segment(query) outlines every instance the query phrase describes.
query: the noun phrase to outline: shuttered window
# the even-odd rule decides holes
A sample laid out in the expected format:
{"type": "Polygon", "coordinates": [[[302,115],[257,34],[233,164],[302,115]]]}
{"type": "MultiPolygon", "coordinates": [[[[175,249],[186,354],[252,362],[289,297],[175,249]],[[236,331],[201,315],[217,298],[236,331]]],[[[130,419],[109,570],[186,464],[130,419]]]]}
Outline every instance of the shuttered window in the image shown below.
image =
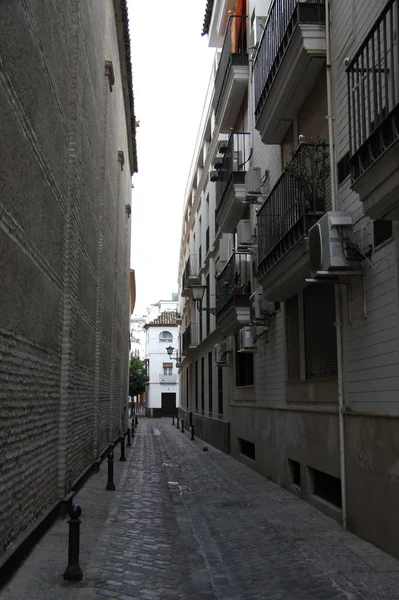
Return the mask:
{"type": "Polygon", "coordinates": [[[328,285],[315,284],[305,288],[303,292],[304,318],[305,360],[305,367],[306,379],[332,377],[337,375],[337,354],[335,320],[335,301],[334,286],[328,285]]]}
{"type": "Polygon", "coordinates": [[[286,300],[285,305],[286,340],[287,352],[287,370],[288,380],[300,380],[300,353],[299,330],[299,309],[298,294],[286,300]]]}

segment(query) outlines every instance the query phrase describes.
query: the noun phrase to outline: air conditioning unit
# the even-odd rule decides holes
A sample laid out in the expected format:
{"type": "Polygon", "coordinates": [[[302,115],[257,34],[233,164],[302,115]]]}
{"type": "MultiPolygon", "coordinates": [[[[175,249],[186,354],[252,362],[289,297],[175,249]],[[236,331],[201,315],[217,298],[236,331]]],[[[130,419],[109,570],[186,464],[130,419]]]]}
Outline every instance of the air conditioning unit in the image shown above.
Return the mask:
{"type": "Polygon", "coordinates": [[[245,175],[245,191],[247,195],[261,195],[261,169],[258,167],[252,167],[250,166],[247,171],[245,175]]]}
{"type": "Polygon", "coordinates": [[[259,45],[260,40],[262,36],[266,21],[266,16],[260,16],[255,18],[251,31],[250,38],[250,48],[252,52],[250,57],[254,57],[254,56],[259,45]]]}
{"type": "Polygon", "coordinates": [[[214,355],[215,365],[220,366],[226,366],[227,364],[227,347],[226,343],[219,343],[214,346],[214,355]]]}
{"type": "Polygon", "coordinates": [[[216,157],[214,160],[213,165],[216,170],[220,170],[223,165],[223,161],[225,160],[221,157],[216,157]]]}
{"type": "Polygon", "coordinates": [[[223,155],[227,152],[228,146],[228,140],[222,140],[218,142],[218,153],[223,154],[223,155]]]}
{"type": "Polygon", "coordinates": [[[250,314],[251,322],[262,321],[275,314],[275,307],[274,302],[266,300],[262,290],[258,290],[252,294],[249,299],[250,309],[250,314]]]}
{"type": "Polygon", "coordinates": [[[243,219],[238,222],[237,227],[237,244],[238,248],[247,248],[253,244],[252,231],[251,221],[248,219],[243,219]]]}
{"type": "Polygon", "coordinates": [[[329,272],[334,272],[334,270],[350,270],[352,266],[345,256],[345,243],[344,238],[348,236],[352,231],[352,217],[351,213],[343,212],[327,212],[309,231],[309,252],[311,271],[313,275],[320,271],[329,272]]]}
{"type": "Polygon", "coordinates": [[[219,176],[219,172],[214,170],[210,172],[210,181],[212,182],[216,182],[218,180],[219,176]]]}
{"type": "Polygon", "coordinates": [[[243,352],[255,352],[257,349],[255,341],[254,343],[254,338],[256,334],[256,328],[251,326],[247,326],[240,329],[239,334],[239,346],[238,351],[243,352]]]}

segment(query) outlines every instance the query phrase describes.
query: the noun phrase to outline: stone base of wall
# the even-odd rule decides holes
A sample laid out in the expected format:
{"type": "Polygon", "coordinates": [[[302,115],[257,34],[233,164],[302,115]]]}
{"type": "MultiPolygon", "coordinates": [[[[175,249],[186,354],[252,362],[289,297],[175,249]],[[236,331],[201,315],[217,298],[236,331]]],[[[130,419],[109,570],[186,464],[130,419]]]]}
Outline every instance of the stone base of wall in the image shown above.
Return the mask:
{"type": "Polygon", "coordinates": [[[179,418],[184,419],[187,428],[194,424],[195,432],[195,436],[225,453],[230,454],[230,423],[228,422],[215,419],[187,411],[186,409],[178,408],[179,418]]]}

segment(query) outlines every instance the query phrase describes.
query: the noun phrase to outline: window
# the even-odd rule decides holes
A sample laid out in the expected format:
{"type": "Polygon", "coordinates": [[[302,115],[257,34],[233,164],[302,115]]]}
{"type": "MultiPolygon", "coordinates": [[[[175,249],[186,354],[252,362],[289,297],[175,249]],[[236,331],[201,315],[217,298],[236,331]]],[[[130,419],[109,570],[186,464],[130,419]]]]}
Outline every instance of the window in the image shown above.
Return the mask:
{"type": "Polygon", "coordinates": [[[212,352],[209,352],[208,355],[208,409],[209,415],[212,415],[213,409],[213,379],[212,374],[213,376],[212,367],[212,352]]]}
{"type": "Polygon", "coordinates": [[[305,369],[306,379],[330,377],[336,376],[337,372],[337,353],[335,319],[335,295],[333,287],[316,284],[305,288],[303,292],[304,320],[305,362],[305,369]]]}
{"type": "Polygon", "coordinates": [[[253,460],[256,460],[255,449],[255,445],[254,443],[244,439],[240,438],[238,438],[239,446],[240,450],[240,454],[249,458],[253,460]]]}
{"type": "Polygon", "coordinates": [[[170,332],[166,331],[162,331],[159,336],[159,341],[163,343],[172,343],[173,341],[173,336],[170,332]]]}
{"type": "Polygon", "coordinates": [[[327,502],[339,508],[342,508],[341,483],[340,479],[325,473],[309,467],[308,470],[312,494],[321,498],[327,502]]]}
{"type": "Polygon", "coordinates": [[[188,410],[189,387],[190,386],[189,375],[189,370],[190,369],[186,368],[186,377],[185,381],[186,387],[186,400],[185,405],[188,410]]]}
{"type": "Polygon", "coordinates": [[[285,315],[286,337],[287,359],[287,376],[288,380],[300,380],[300,359],[299,336],[299,317],[298,294],[286,300],[285,305],[285,315]]]}
{"type": "Polygon", "coordinates": [[[218,367],[218,414],[219,416],[223,416],[223,369],[222,367],[218,367]]]}
{"type": "Polygon", "coordinates": [[[386,241],[392,238],[393,234],[393,226],[392,221],[381,219],[373,221],[373,227],[374,247],[377,247],[382,244],[386,241]]]}
{"type": "Polygon", "coordinates": [[[198,369],[198,361],[196,361],[195,364],[195,411],[198,412],[198,369]]]}
{"type": "MultiPolygon", "coordinates": [[[[209,308],[210,306],[210,275],[208,274],[206,278],[206,307],[209,308]]],[[[209,335],[210,333],[210,314],[209,309],[206,313],[206,328],[205,335],[209,335]]]]}
{"type": "Polygon", "coordinates": [[[205,403],[204,392],[205,392],[204,387],[204,379],[205,381],[204,372],[204,363],[205,361],[203,356],[201,359],[201,413],[204,414],[205,407],[205,403]]]}
{"type": "Polygon", "coordinates": [[[254,362],[252,353],[244,352],[238,352],[238,336],[236,336],[236,350],[235,354],[236,364],[236,387],[252,386],[254,382],[254,362]]]}
{"type": "Polygon", "coordinates": [[[285,302],[285,324],[286,330],[287,380],[308,380],[335,377],[337,373],[337,356],[335,318],[335,299],[334,288],[328,285],[316,284],[307,287],[298,295],[292,297],[285,302]]]}
{"type": "Polygon", "coordinates": [[[163,374],[166,375],[172,375],[173,367],[173,363],[163,363],[163,374]]]}
{"type": "Polygon", "coordinates": [[[350,164],[349,160],[350,156],[348,151],[341,159],[338,163],[337,165],[338,177],[338,184],[341,185],[346,178],[350,175],[350,164]]]}

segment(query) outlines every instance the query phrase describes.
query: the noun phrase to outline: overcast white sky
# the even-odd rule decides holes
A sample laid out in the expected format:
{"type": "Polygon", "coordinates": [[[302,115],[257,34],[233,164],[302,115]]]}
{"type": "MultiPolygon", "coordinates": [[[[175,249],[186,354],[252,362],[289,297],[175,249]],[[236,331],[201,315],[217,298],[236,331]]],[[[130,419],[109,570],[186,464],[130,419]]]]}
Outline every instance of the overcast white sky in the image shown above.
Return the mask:
{"type": "Polygon", "coordinates": [[[137,134],[139,172],[133,177],[132,204],[132,234],[131,267],[135,269],[137,292],[135,314],[143,314],[148,305],[162,299],[170,299],[172,291],[177,291],[177,273],[184,194],[209,79],[214,50],[209,48],[207,36],[201,37],[206,0],[174,0],[173,4],[158,0],[128,0],[133,70],[133,80],[136,118],[141,122],[137,134]]]}

